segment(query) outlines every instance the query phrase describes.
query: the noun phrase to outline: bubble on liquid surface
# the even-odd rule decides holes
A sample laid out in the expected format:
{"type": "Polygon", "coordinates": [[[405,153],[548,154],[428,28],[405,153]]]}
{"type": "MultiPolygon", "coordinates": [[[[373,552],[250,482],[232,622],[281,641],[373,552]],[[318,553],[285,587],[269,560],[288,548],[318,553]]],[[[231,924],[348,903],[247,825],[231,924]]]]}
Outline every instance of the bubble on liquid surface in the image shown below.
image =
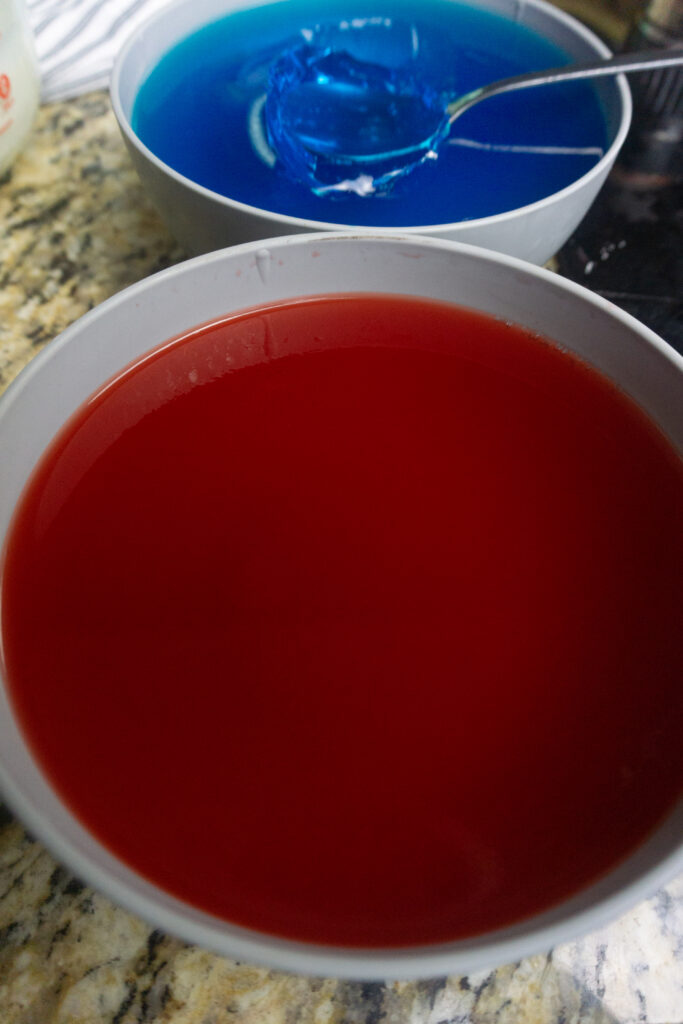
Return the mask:
{"type": "Polygon", "coordinates": [[[437,148],[448,133],[449,125],[445,109],[448,98],[430,82],[420,58],[420,36],[415,26],[384,19],[360,20],[303,32],[303,42],[288,49],[271,65],[265,115],[269,141],[286,175],[309,186],[315,193],[354,192],[359,195],[388,193],[394,183],[421,163],[436,156],[437,148]]]}

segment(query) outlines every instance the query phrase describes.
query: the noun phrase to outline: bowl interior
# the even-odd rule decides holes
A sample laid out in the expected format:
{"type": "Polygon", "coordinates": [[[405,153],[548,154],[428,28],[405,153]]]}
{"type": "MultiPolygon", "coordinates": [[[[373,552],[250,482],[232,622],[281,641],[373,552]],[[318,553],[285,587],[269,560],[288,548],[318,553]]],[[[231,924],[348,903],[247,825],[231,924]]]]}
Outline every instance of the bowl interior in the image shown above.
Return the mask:
{"type": "MultiPolygon", "coordinates": [[[[683,359],[636,321],[575,285],[511,259],[433,239],[352,237],[326,233],[273,240],[266,246],[252,244],[204,256],[154,276],[112,298],[76,323],[32,362],[0,402],[0,435],[12,441],[3,445],[0,463],[0,536],[5,536],[16,502],[35,462],[60,426],[97,387],[145,351],[191,327],[239,309],[303,295],[356,291],[407,294],[456,302],[520,324],[555,341],[602,371],[640,404],[683,452],[683,359]]],[[[120,903],[167,931],[225,954],[291,970],[358,978],[398,977],[469,971],[537,952],[616,916],[674,872],[682,864],[683,805],[673,813],[647,843],[600,882],[557,907],[520,924],[468,941],[401,951],[328,949],[270,938],[222,922],[164,893],[116,860],[70,814],[39,770],[16,724],[5,690],[0,688],[0,782],[9,800],[31,830],[79,875],[120,903]]]]}

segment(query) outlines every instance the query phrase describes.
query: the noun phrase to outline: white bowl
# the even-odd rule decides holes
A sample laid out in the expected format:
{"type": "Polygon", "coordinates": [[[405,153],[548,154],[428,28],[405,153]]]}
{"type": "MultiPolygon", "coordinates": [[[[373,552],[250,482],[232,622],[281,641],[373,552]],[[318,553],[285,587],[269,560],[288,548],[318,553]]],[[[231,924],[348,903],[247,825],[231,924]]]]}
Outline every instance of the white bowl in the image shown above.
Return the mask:
{"type": "MultiPolygon", "coordinates": [[[[173,234],[190,252],[199,253],[229,245],[285,233],[340,229],[340,225],[279,214],[245,204],[205,188],[172,169],[143,144],[130,125],[135,98],[144,80],[167,51],[195,30],[229,12],[261,5],[253,0],[178,0],[146,21],[125,44],[116,62],[110,83],[113,108],[135,166],[146,189],[173,234]]],[[[424,234],[479,245],[542,265],[564,244],[586,213],[602,185],[624,141],[630,125],[632,107],[630,93],[624,77],[596,82],[607,121],[608,149],[590,171],[560,191],[527,206],[493,216],[461,222],[406,228],[377,228],[384,234],[424,234]]],[[[478,0],[479,7],[513,18],[563,49],[575,61],[610,56],[610,51],[590,30],[562,11],[541,0],[478,0]]]]}
{"type": "MultiPolygon", "coordinates": [[[[265,246],[253,243],[195,258],[131,286],[83,317],[36,357],[0,401],[0,545],[5,535],[16,503],[35,463],[58,429],[92,392],[143,352],[189,328],[235,310],[307,294],[365,291],[415,295],[456,302],[518,323],[553,340],[600,370],[641,405],[683,453],[683,358],[648,329],[612,305],[560,277],[508,257],[438,239],[323,233],[273,239],[265,246]]],[[[516,925],[464,941],[400,950],[339,949],[281,940],[232,925],[181,902],[137,875],[100,845],[63,804],[35,762],[19,728],[5,688],[0,679],[0,787],[27,827],[82,879],[159,928],[228,956],[304,973],[367,979],[426,976],[470,971],[521,958],[598,927],[613,919],[683,868],[683,804],[668,817],[646,843],[594,885],[556,907],[516,925]]]]}

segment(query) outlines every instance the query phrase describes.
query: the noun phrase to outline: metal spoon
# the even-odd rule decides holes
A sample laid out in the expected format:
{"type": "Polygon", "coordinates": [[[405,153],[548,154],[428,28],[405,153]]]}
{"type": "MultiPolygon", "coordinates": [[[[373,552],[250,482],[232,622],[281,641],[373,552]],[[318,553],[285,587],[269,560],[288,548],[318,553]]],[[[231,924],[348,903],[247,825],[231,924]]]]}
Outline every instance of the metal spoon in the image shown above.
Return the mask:
{"type": "Polygon", "coordinates": [[[573,80],[641,71],[653,68],[683,64],[683,48],[664,50],[660,49],[624,53],[614,57],[582,63],[578,63],[543,71],[526,73],[497,81],[474,90],[449,102],[446,111],[450,124],[472,106],[492,96],[520,89],[573,80]]]}
{"type": "Polygon", "coordinates": [[[445,107],[433,88],[428,88],[429,99],[415,86],[410,69],[385,67],[358,59],[344,49],[329,46],[317,47],[308,43],[290,49],[271,67],[270,86],[265,105],[268,140],[288,176],[309,186],[317,194],[338,190],[364,195],[388,191],[399,177],[404,177],[427,159],[434,159],[449,133],[451,124],[475,105],[495,95],[531,87],[683,64],[683,48],[625,53],[618,56],[517,75],[478,88],[451,100],[445,107]]]}

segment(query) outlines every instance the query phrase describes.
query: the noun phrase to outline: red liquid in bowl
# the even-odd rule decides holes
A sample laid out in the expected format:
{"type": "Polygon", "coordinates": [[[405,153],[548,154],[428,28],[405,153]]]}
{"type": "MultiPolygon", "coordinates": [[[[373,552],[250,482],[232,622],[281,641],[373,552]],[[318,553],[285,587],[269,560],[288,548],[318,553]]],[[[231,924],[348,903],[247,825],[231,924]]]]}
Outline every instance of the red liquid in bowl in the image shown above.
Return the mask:
{"type": "Polygon", "coordinates": [[[456,307],[398,297],[348,296],[295,302],[200,329],[140,362],[79,411],[44,458],[20,506],[7,547],[3,583],[3,639],[11,694],[23,729],[53,784],[76,814],[117,855],[164,889],[223,918],[274,934],[323,943],[392,946],[456,939],[520,920],[569,896],[610,868],[648,834],[677,799],[683,775],[680,616],[683,581],[683,475],[676,454],[632,403],[579,362],[521,331],[456,307]]]}

